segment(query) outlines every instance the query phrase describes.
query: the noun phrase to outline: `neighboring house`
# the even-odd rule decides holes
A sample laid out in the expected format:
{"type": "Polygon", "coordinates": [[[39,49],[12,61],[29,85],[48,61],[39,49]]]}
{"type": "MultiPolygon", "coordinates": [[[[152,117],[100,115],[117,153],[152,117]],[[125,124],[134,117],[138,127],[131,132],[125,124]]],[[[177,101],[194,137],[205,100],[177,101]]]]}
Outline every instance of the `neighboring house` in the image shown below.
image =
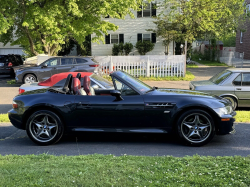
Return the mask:
{"type": "MultiPolygon", "coordinates": [[[[244,51],[244,59],[246,59],[250,60],[250,21],[247,21],[245,25],[246,27],[246,31],[244,32],[238,31],[236,35],[236,52],[238,52],[243,53],[244,51]]],[[[246,0],[247,6],[247,10],[245,11],[250,12],[250,0],[246,0]]]]}
{"type": "MultiPolygon", "coordinates": [[[[113,23],[120,27],[115,32],[111,31],[108,32],[108,35],[104,36],[105,38],[105,43],[100,42],[100,44],[96,43],[91,43],[91,50],[92,56],[101,56],[112,55],[112,48],[114,43],[118,43],[123,42],[123,43],[130,42],[135,46],[136,42],[140,40],[147,40],[155,43],[155,48],[150,52],[146,55],[164,55],[165,49],[162,42],[163,39],[156,36],[156,34],[145,30],[148,29],[155,29],[156,25],[152,22],[156,20],[152,16],[157,16],[161,10],[155,9],[155,3],[153,0],[151,3],[147,3],[146,7],[142,11],[138,12],[134,11],[135,20],[128,15],[123,19],[110,18],[108,15],[104,20],[113,23]]],[[[134,46],[132,52],[128,55],[139,55],[139,54],[134,46]]],[[[169,48],[170,54],[173,54],[173,42],[171,42],[169,48]]],[[[93,33],[92,37],[96,36],[93,33]]]]}
{"type": "MultiPolygon", "coordinates": [[[[204,50],[209,48],[209,41],[205,41],[197,40],[198,41],[194,41],[192,44],[192,45],[193,50],[200,51],[201,51],[202,54],[204,54],[204,50]]],[[[219,50],[223,50],[223,42],[221,41],[216,41],[216,50],[218,45],[219,46],[219,50]]],[[[213,48],[212,46],[211,49],[213,48]]]]}
{"type": "Polygon", "coordinates": [[[15,54],[23,55],[25,53],[21,50],[23,50],[23,48],[17,45],[11,46],[10,43],[7,43],[4,47],[3,43],[0,42],[0,55],[15,54]]]}

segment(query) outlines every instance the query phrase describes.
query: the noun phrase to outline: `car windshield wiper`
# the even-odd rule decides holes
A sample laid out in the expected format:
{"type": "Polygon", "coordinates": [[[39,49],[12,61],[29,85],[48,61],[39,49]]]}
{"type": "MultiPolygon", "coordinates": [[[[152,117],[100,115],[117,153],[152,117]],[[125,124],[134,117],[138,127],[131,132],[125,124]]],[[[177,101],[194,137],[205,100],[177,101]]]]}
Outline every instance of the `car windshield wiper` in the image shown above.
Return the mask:
{"type": "Polygon", "coordinates": [[[159,88],[154,86],[152,86],[154,87],[150,90],[145,93],[147,93],[155,90],[159,88]]]}

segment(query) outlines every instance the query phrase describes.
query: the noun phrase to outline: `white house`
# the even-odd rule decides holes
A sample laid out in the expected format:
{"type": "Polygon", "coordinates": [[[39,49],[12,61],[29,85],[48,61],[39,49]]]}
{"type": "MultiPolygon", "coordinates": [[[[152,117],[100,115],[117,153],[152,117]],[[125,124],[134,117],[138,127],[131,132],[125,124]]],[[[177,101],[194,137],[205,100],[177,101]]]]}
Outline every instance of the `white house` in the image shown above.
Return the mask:
{"type": "MultiPolygon", "coordinates": [[[[100,44],[92,42],[91,46],[91,50],[92,56],[101,56],[112,55],[112,48],[114,43],[124,42],[122,43],[130,42],[135,46],[136,42],[140,40],[149,40],[155,44],[154,49],[146,55],[164,55],[165,49],[163,45],[162,38],[156,36],[156,34],[146,30],[149,29],[153,29],[157,26],[152,22],[156,20],[151,16],[155,16],[159,15],[160,11],[159,9],[154,9],[155,2],[154,1],[150,3],[147,3],[146,7],[140,12],[133,11],[135,19],[131,18],[128,14],[123,21],[123,19],[119,19],[106,17],[104,20],[113,23],[119,27],[115,32],[109,31],[109,35],[105,36],[105,43],[100,42],[100,44]]],[[[171,42],[169,48],[169,54],[173,54],[173,42],[171,42]]],[[[132,51],[129,55],[140,55],[134,47],[132,51]]],[[[96,35],[92,34],[92,38],[96,35]]]]}
{"type": "Polygon", "coordinates": [[[23,55],[24,54],[23,49],[23,48],[17,45],[15,45],[11,46],[10,43],[7,43],[4,47],[3,43],[0,42],[0,55],[15,54],[23,55]]]}

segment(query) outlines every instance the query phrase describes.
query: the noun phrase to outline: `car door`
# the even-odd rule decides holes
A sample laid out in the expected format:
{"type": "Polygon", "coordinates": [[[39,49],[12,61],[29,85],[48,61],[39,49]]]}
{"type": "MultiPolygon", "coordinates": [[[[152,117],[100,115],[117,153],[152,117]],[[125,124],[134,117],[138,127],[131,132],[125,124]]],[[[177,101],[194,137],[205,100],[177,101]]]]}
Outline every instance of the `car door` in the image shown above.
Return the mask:
{"type": "Polygon", "coordinates": [[[74,58],[60,58],[59,60],[59,64],[60,64],[57,68],[57,72],[60,73],[66,72],[70,72],[72,68],[72,66],[74,63],[74,58]]]}
{"type": "Polygon", "coordinates": [[[75,63],[72,67],[75,71],[84,72],[91,72],[93,71],[89,71],[87,70],[91,67],[89,65],[91,64],[88,62],[89,61],[83,58],[75,58],[75,63]]]}
{"type": "MultiPolygon", "coordinates": [[[[144,101],[141,95],[140,95],[135,91],[126,85],[120,81],[120,85],[115,88],[123,93],[121,96],[123,100],[117,101],[116,98],[117,97],[105,95],[83,96],[76,96],[75,101],[76,107],[75,114],[76,124],[81,127],[106,128],[137,128],[144,127],[145,123],[144,118],[144,101]]],[[[118,79],[114,82],[118,84],[118,79]]]]}
{"type": "Polygon", "coordinates": [[[43,81],[46,80],[52,76],[52,75],[57,74],[58,58],[50,58],[39,66],[40,70],[38,70],[38,79],[39,81],[43,81]]]}
{"type": "Polygon", "coordinates": [[[234,83],[235,87],[235,94],[238,98],[239,102],[239,106],[244,107],[249,107],[250,105],[250,72],[248,73],[242,73],[235,79],[233,83],[234,83]]]}

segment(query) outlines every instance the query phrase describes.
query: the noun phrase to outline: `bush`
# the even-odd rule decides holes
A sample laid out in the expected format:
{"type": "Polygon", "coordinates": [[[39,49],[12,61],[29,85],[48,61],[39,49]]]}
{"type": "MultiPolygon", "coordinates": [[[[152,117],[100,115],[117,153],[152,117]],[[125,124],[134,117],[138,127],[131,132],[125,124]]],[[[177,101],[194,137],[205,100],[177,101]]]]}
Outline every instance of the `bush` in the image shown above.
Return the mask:
{"type": "Polygon", "coordinates": [[[152,42],[148,41],[138,41],[135,46],[135,47],[138,51],[140,55],[144,55],[149,52],[153,50],[154,48],[154,44],[152,42]]]}
{"type": "Polygon", "coordinates": [[[114,44],[112,50],[112,55],[114,56],[118,56],[120,51],[120,49],[119,44],[114,44]]]}
{"type": "Polygon", "coordinates": [[[133,48],[133,45],[130,43],[125,43],[123,47],[126,57],[132,50],[133,48]]]}

